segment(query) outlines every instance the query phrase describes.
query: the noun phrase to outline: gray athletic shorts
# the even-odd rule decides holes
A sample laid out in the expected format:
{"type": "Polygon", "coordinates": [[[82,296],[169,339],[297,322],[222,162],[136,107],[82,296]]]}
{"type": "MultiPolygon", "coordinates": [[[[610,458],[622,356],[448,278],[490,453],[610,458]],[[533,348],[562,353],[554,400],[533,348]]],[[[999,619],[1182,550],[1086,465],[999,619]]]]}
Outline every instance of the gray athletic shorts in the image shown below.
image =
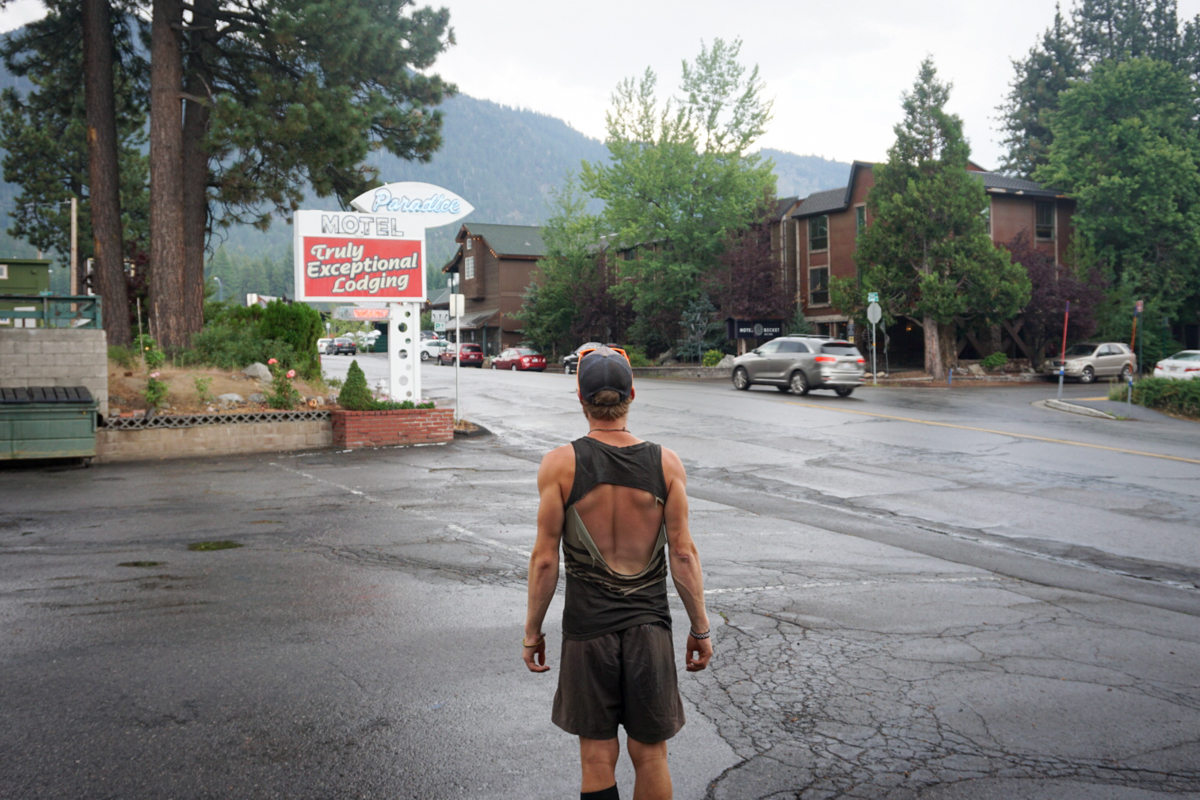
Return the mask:
{"type": "Polygon", "coordinates": [[[683,706],[679,696],[671,631],[662,624],[643,624],[587,640],[563,640],[558,687],[553,704],[552,721],[568,733],[592,739],[606,740],[616,737],[618,725],[623,725],[628,736],[642,743],[656,743],[673,737],[685,723],[683,706]]]}

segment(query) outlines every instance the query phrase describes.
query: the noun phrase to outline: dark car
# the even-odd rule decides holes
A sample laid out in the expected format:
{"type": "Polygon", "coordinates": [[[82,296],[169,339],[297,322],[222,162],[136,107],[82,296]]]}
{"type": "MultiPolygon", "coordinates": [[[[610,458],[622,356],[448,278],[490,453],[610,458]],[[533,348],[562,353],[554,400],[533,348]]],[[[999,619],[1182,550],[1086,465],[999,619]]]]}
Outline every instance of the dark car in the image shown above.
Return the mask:
{"type": "Polygon", "coordinates": [[[510,348],[503,351],[492,360],[491,368],[495,370],[519,370],[544,371],[546,364],[545,356],[530,348],[510,348]]]}
{"type": "Polygon", "coordinates": [[[604,346],[601,342],[588,342],[578,347],[571,353],[562,358],[562,363],[566,374],[573,374],[577,367],[580,353],[585,350],[595,349],[604,346]]]}
{"type": "Polygon", "coordinates": [[[774,385],[781,391],[790,391],[799,395],[806,395],[810,390],[829,389],[843,397],[848,396],[864,381],[865,359],[851,342],[823,337],[790,336],[773,340],[735,359],[732,380],[736,389],[745,390],[756,384],[774,385]]]}
{"type": "Polygon", "coordinates": [[[339,337],[330,341],[326,347],[325,354],[330,355],[343,355],[347,354],[352,356],[357,354],[357,345],[353,339],[344,337],[339,337]]]}
{"type": "Polygon", "coordinates": [[[481,344],[467,343],[459,345],[452,345],[441,352],[438,356],[438,365],[453,365],[457,354],[461,351],[461,365],[482,368],[483,362],[483,350],[481,344]]]}

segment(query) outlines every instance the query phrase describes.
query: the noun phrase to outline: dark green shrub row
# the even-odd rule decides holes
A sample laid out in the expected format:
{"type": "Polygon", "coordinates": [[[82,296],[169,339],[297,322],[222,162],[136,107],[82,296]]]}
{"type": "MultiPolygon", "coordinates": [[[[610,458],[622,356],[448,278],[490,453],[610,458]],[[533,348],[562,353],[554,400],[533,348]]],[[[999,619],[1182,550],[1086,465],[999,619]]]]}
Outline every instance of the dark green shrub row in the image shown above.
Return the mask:
{"type": "Polygon", "coordinates": [[[310,380],[320,376],[320,360],[316,348],[316,342],[322,330],[320,315],[316,310],[302,303],[288,304],[276,300],[266,307],[243,307],[214,303],[206,304],[206,326],[192,338],[192,346],[177,357],[176,361],[180,366],[207,365],[230,370],[241,369],[255,362],[266,364],[270,358],[276,358],[284,370],[295,369],[300,376],[310,380]]]}
{"type": "MultiPolygon", "coordinates": [[[[1200,380],[1183,380],[1150,377],[1142,379],[1133,384],[1132,397],[1133,402],[1149,408],[1191,417],[1200,418],[1200,380]]],[[[1124,400],[1126,396],[1126,388],[1120,385],[1111,392],[1110,399],[1124,400]]]]}

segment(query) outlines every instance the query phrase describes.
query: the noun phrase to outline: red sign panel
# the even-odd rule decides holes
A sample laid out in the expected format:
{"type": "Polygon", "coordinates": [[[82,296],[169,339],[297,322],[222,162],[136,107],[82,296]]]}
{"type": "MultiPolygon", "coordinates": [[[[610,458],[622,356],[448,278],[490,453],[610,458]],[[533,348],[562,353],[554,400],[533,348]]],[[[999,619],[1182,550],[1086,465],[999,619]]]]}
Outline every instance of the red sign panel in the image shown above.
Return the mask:
{"type": "Polygon", "coordinates": [[[298,278],[303,282],[296,296],[315,300],[342,301],[368,300],[383,301],[409,301],[423,299],[423,240],[299,235],[298,278]]]}

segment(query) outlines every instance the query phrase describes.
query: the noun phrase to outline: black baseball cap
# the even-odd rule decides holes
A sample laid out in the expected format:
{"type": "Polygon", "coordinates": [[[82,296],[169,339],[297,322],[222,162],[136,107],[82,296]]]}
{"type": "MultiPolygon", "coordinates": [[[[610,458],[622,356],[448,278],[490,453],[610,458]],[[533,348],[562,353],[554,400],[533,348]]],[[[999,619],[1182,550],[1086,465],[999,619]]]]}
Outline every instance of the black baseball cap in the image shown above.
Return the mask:
{"type": "Polygon", "coordinates": [[[621,403],[629,399],[632,389],[633,377],[630,363],[623,350],[602,346],[593,350],[584,351],[581,355],[577,368],[578,387],[583,400],[590,404],[594,404],[593,396],[602,391],[614,391],[619,395],[621,403]]]}

